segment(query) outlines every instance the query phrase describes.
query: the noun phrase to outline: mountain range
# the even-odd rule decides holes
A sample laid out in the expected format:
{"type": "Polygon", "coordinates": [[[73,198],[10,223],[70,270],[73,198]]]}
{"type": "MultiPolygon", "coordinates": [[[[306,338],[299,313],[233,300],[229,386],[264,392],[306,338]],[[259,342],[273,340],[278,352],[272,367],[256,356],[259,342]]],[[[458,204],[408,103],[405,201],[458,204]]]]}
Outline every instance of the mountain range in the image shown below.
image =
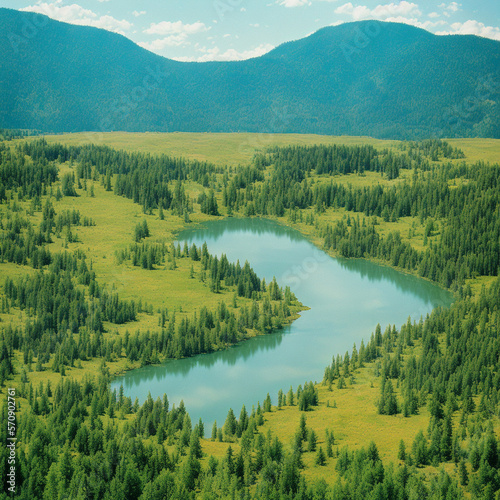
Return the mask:
{"type": "Polygon", "coordinates": [[[151,53],[121,35],[95,28],[62,23],[37,14],[2,8],[0,12],[0,127],[39,130],[45,132],[108,131],[164,131],[303,133],[365,135],[382,138],[417,139],[427,137],[500,137],[500,42],[470,35],[438,36],[410,25],[373,21],[363,21],[326,27],[303,39],[283,44],[263,56],[243,61],[192,63],[174,61],[151,53]]]}

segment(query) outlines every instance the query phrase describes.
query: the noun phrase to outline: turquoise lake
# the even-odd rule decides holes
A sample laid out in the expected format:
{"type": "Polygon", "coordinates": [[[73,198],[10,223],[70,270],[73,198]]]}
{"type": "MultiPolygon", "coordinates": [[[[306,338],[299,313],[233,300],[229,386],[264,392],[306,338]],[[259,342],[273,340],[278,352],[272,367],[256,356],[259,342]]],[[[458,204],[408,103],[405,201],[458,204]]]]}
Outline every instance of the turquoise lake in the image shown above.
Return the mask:
{"type": "Polygon", "coordinates": [[[454,301],[451,294],[427,281],[363,260],[334,259],[318,249],[297,231],[265,219],[229,219],[215,221],[179,233],[178,240],[182,246],[184,241],[200,246],[206,241],[210,253],[220,255],[224,252],[230,261],[244,263],[247,259],[259,276],[269,282],[275,276],[282,287],[289,286],[301,302],[310,309],[302,312],[301,317],[283,330],[246,341],[226,351],[166,362],[161,365],[149,366],[131,371],[113,381],[112,388],[118,389],[122,383],[126,395],[143,402],[150,391],[154,399],[166,393],[172,406],[183,400],[194,424],[201,417],[205,425],[205,432],[209,433],[215,419],[221,427],[230,407],[238,415],[243,403],[249,411],[269,393],[275,404],[279,388],[286,393],[291,385],[295,388],[307,381],[321,381],[325,368],[337,354],[344,355],[347,350],[351,351],[354,343],[359,347],[362,339],[368,341],[378,322],[384,328],[389,324],[399,326],[407,321],[408,316],[417,321],[438,306],[448,307],[454,301]]]}

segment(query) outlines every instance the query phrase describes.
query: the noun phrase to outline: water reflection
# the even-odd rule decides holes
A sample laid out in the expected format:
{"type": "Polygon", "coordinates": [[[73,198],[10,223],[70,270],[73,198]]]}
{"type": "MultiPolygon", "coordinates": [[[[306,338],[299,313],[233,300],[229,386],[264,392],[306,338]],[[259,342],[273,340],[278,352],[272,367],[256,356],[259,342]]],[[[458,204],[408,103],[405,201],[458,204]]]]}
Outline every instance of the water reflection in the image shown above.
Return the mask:
{"type": "Polygon", "coordinates": [[[227,233],[241,232],[250,233],[254,235],[263,235],[267,233],[272,233],[277,236],[286,236],[291,241],[301,241],[305,238],[297,231],[289,227],[268,219],[254,218],[245,219],[229,217],[223,220],[214,221],[204,224],[199,224],[192,228],[185,230],[178,234],[178,239],[182,241],[188,241],[194,238],[197,240],[212,239],[218,239],[227,233]]]}
{"type": "Polygon", "coordinates": [[[179,375],[186,376],[192,369],[199,368],[210,368],[217,364],[221,365],[234,366],[237,362],[246,361],[263,351],[271,351],[275,349],[282,343],[283,335],[289,332],[290,327],[285,327],[282,330],[247,340],[238,344],[227,350],[194,356],[189,358],[168,361],[160,365],[152,365],[143,367],[129,372],[123,380],[124,389],[153,380],[160,380],[169,375],[179,375]]]}
{"type": "Polygon", "coordinates": [[[342,268],[356,273],[372,282],[381,281],[388,281],[400,291],[404,293],[412,293],[425,302],[434,304],[434,307],[440,306],[447,307],[450,305],[450,294],[446,290],[442,290],[442,294],[438,293],[439,288],[430,282],[417,277],[413,275],[405,274],[387,266],[379,265],[374,265],[373,263],[363,259],[353,259],[337,258],[336,260],[342,268]]]}

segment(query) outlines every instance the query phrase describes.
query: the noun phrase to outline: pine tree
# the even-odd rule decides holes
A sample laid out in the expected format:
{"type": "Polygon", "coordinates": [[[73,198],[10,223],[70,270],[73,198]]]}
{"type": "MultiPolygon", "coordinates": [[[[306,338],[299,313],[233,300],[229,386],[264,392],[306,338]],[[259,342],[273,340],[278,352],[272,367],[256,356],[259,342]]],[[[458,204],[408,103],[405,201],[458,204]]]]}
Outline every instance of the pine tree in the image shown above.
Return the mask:
{"type": "Polygon", "coordinates": [[[459,473],[460,483],[462,486],[466,486],[468,484],[469,480],[467,469],[466,465],[463,459],[461,459],[459,465],[459,473]]]}
{"type": "Polygon", "coordinates": [[[406,460],[406,453],[405,444],[403,440],[401,439],[399,444],[398,457],[399,460],[404,461],[406,460]]]}
{"type": "Polygon", "coordinates": [[[391,380],[389,379],[382,378],[381,391],[381,397],[378,406],[378,410],[380,414],[393,415],[398,413],[398,407],[391,380]]]}
{"type": "Polygon", "coordinates": [[[299,427],[299,433],[301,437],[302,440],[305,440],[307,437],[306,418],[304,413],[301,413],[299,427]]]}
{"type": "Polygon", "coordinates": [[[315,464],[321,466],[322,466],[326,465],[326,459],[325,455],[321,446],[320,446],[317,452],[315,460],[315,464]]]}
{"type": "Polygon", "coordinates": [[[231,408],[228,412],[223,428],[224,432],[224,435],[230,438],[231,437],[235,435],[237,427],[237,422],[234,413],[232,409],[231,408]]]}
{"type": "Polygon", "coordinates": [[[309,429],[308,436],[307,434],[308,446],[308,451],[312,452],[316,450],[316,447],[317,439],[315,431],[313,429],[309,429]]]}

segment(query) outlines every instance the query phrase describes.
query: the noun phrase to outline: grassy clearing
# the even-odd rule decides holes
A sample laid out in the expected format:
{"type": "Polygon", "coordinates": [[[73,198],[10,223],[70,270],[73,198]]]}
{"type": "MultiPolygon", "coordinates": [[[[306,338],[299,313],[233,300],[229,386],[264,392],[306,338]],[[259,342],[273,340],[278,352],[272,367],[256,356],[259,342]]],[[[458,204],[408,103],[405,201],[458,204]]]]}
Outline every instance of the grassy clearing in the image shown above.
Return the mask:
{"type": "Polygon", "coordinates": [[[81,133],[50,136],[46,137],[49,142],[59,142],[69,145],[81,145],[89,143],[101,144],[131,152],[136,151],[157,154],[164,154],[198,160],[212,162],[218,165],[236,165],[249,163],[256,152],[272,146],[327,144],[342,144],[351,145],[370,144],[381,148],[394,146],[398,141],[383,141],[367,137],[331,136],[300,134],[221,133],[217,134],[199,133],[135,133],[114,132],[110,133],[81,133]]]}
{"type": "MultiPolygon", "coordinates": [[[[112,132],[110,133],[81,133],[47,136],[48,142],[59,142],[69,145],[81,145],[89,143],[101,144],[120,149],[156,154],[164,153],[170,155],[211,162],[220,165],[235,165],[248,163],[256,152],[272,146],[328,144],[369,145],[382,149],[395,147],[401,141],[375,139],[370,137],[330,136],[307,134],[274,134],[228,133],[211,134],[207,133],[138,133],[112,132]]],[[[454,147],[464,150],[468,164],[480,160],[495,162],[500,161],[500,139],[445,139],[454,147]]]]}
{"type": "MultiPolygon", "coordinates": [[[[356,371],[354,384],[347,383],[346,389],[339,389],[334,385],[330,390],[322,384],[317,384],[319,399],[319,405],[306,412],[299,411],[298,406],[273,407],[272,412],[264,414],[265,422],[261,430],[265,434],[270,432],[281,440],[288,449],[292,449],[294,436],[299,427],[301,414],[306,415],[306,427],[313,429],[317,437],[316,451],[307,451],[307,442],[303,443],[302,459],[305,467],[302,472],[307,479],[313,481],[323,479],[330,485],[334,484],[338,478],[336,452],[346,446],[351,450],[366,448],[370,441],[374,442],[384,463],[392,462],[396,464],[402,463],[398,458],[400,440],[404,441],[407,455],[411,450],[412,443],[420,430],[425,433],[429,425],[430,415],[426,407],[420,409],[419,414],[406,418],[399,414],[393,416],[379,415],[376,407],[380,394],[380,379],[374,376],[375,363],[371,363],[356,371]],[[326,430],[333,432],[335,440],[333,447],[334,456],[326,459],[326,466],[320,466],[315,463],[317,448],[322,447],[326,455],[326,430]]],[[[438,474],[438,468],[431,466],[426,466],[421,469],[428,479],[438,474]]],[[[450,474],[454,471],[454,464],[444,464],[450,474]]],[[[458,411],[453,417],[454,426],[458,426],[458,411]]],[[[400,397],[399,390],[395,389],[396,395],[400,397]]],[[[420,349],[416,346],[415,353],[420,349]]]]}
{"type": "Polygon", "coordinates": [[[500,162],[500,139],[489,139],[467,138],[465,139],[446,139],[453,147],[457,147],[463,150],[464,154],[465,154],[467,163],[473,163],[477,161],[484,161],[492,163],[500,162]]]}

